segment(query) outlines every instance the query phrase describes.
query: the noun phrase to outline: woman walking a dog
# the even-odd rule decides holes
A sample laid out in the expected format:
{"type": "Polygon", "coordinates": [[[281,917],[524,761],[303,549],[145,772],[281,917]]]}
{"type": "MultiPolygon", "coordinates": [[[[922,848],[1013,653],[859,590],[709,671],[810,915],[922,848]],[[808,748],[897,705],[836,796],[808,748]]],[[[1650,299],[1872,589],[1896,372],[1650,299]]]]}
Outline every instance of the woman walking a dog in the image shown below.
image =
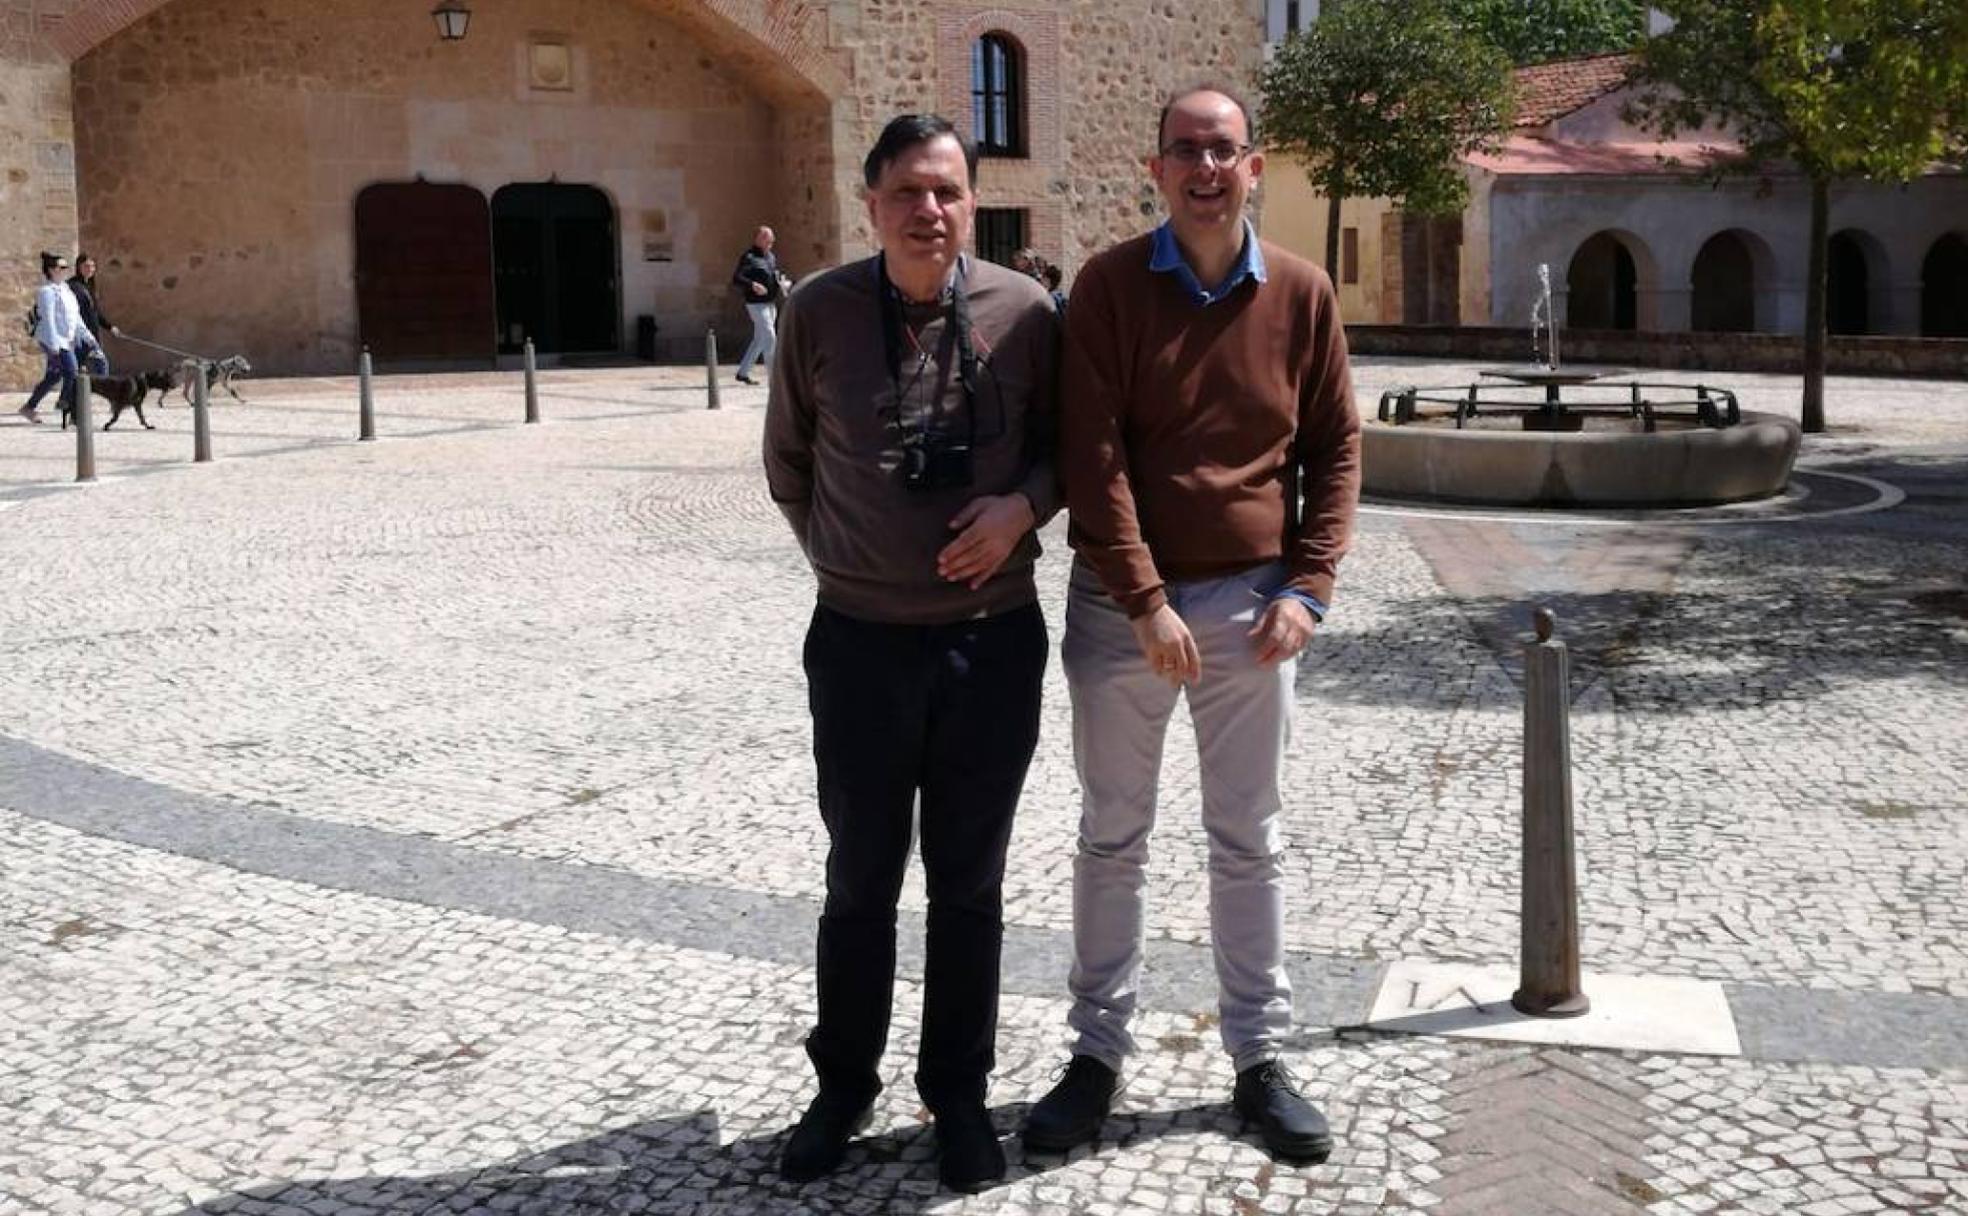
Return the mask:
{"type": "Polygon", "coordinates": [[[72,396],[79,369],[77,355],[100,345],[83,322],[77,298],[66,283],[72,269],[68,260],[60,255],[45,252],[41,255],[44,283],[37,292],[35,338],[47,358],[46,373],[19,413],[31,423],[42,422],[36,408],[49,390],[59,383],[64,397],[72,396]]]}
{"type": "Polygon", "coordinates": [[[96,282],[96,261],[88,252],[82,252],[76,258],[74,275],[68,285],[77,302],[84,327],[96,342],[85,354],[93,376],[107,376],[110,370],[109,361],[105,348],[101,344],[101,337],[105,332],[112,336],[120,336],[121,330],[101,312],[100,297],[96,282]]]}

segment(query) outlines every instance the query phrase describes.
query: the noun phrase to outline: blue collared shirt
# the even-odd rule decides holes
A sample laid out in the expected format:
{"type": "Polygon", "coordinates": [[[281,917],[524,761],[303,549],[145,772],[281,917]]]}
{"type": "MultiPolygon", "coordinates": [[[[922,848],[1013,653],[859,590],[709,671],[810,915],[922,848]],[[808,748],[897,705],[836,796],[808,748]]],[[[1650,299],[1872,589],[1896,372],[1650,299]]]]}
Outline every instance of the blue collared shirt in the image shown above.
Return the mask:
{"type": "MultiPolygon", "coordinates": [[[[1268,279],[1258,237],[1248,217],[1244,221],[1245,238],[1240,254],[1223,281],[1212,290],[1205,290],[1184,257],[1169,223],[1165,221],[1152,233],[1150,267],[1151,272],[1173,274],[1188,296],[1199,306],[1207,307],[1226,298],[1247,279],[1262,284],[1268,279]]],[[[1271,599],[1290,598],[1298,601],[1309,609],[1316,620],[1323,621],[1328,610],[1327,605],[1316,597],[1285,586],[1272,593],[1271,599]]]]}
{"type": "Polygon", "coordinates": [[[1267,280],[1266,270],[1258,239],[1251,221],[1247,217],[1243,222],[1245,237],[1241,252],[1223,281],[1212,290],[1205,290],[1184,257],[1169,222],[1165,222],[1152,233],[1150,271],[1158,273],[1172,273],[1188,295],[1201,307],[1223,300],[1248,278],[1260,284],[1267,280]]]}

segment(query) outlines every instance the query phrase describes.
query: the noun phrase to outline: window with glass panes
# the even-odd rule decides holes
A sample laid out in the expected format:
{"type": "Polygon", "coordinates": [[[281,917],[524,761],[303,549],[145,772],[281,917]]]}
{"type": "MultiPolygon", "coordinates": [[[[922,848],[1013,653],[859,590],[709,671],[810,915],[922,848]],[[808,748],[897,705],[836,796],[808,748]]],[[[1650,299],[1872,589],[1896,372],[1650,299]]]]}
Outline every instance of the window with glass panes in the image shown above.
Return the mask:
{"type": "Polygon", "coordinates": [[[1010,265],[1013,253],[1027,245],[1028,215],[1026,209],[981,208],[976,211],[974,226],[976,248],[979,258],[1002,265],[1010,265]]]}
{"type": "Polygon", "coordinates": [[[972,67],[973,137],[982,156],[1025,156],[1023,57],[1017,44],[1005,34],[985,34],[972,45],[972,67]]]}

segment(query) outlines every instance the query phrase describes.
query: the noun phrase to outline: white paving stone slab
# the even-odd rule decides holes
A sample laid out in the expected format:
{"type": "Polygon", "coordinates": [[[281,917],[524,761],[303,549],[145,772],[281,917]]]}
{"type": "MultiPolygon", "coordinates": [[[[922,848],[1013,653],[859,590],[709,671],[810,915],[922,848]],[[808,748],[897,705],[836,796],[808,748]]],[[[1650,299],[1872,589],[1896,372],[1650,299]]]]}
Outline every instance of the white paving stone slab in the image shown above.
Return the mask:
{"type": "Polygon", "coordinates": [[[1588,1014],[1569,1018],[1538,1018],[1520,1013],[1509,1002],[1520,981],[1514,967],[1404,960],[1392,964],[1377,994],[1367,1025],[1376,1030],[1552,1045],[1721,1056],[1740,1056],[1741,1046],[1726,994],[1718,983],[1680,978],[1643,977],[1584,973],[1582,986],[1592,1005],[1588,1014]]]}

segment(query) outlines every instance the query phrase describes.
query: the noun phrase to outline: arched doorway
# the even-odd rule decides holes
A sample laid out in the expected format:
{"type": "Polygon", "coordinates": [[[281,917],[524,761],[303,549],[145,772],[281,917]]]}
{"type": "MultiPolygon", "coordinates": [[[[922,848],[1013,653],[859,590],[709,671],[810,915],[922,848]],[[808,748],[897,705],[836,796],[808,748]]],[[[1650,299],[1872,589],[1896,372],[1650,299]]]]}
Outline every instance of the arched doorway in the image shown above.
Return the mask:
{"type": "Polygon", "coordinates": [[[1756,260],[1747,241],[1737,232],[1725,231],[1716,234],[1703,244],[1694,262],[1691,277],[1691,328],[1698,332],[1753,332],[1756,327],[1756,260]]]}
{"type": "Polygon", "coordinates": [[[1566,279],[1567,296],[1566,325],[1571,329],[1636,330],[1638,273],[1633,255],[1614,233],[1601,231],[1583,242],[1571,260],[1566,279]]]}
{"type": "Polygon", "coordinates": [[[376,183],[359,192],[355,204],[358,329],[360,342],[379,360],[490,360],[494,353],[494,313],[491,224],[484,196],[471,186],[420,182],[376,183]]]}
{"type": "Polygon", "coordinates": [[[620,349],[619,257],[614,204],[594,186],[551,183],[512,184],[499,189],[492,198],[493,259],[496,270],[499,347],[502,352],[518,352],[529,335],[541,353],[599,352],[620,349]]]}
{"type": "Polygon", "coordinates": [[[1937,240],[1923,259],[1921,297],[1921,332],[1923,336],[1968,337],[1968,240],[1957,234],[1950,233],[1937,240]]]}
{"type": "Polygon", "coordinates": [[[1827,274],[1827,328],[1831,334],[1863,334],[1874,332],[1870,306],[1871,288],[1870,259],[1860,235],[1848,229],[1832,235],[1828,241],[1827,274]]]}

